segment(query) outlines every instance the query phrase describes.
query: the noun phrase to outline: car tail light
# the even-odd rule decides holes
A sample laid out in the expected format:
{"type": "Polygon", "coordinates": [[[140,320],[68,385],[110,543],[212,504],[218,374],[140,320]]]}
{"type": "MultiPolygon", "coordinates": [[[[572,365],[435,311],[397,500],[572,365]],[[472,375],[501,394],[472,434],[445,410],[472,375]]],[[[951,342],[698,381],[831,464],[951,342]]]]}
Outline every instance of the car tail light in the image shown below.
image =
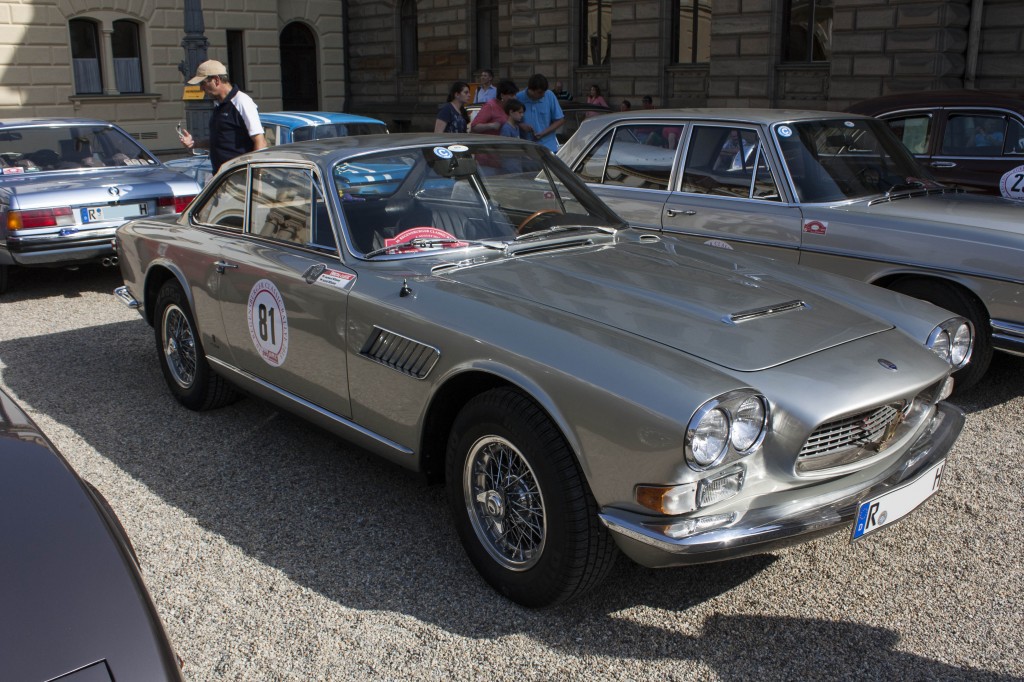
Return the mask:
{"type": "Polygon", "coordinates": [[[182,196],[166,196],[158,198],[157,203],[158,207],[157,214],[162,215],[174,213],[175,214],[181,213],[189,204],[193,200],[195,195],[184,195],[182,196]]]}
{"type": "Polygon", "coordinates": [[[73,226],[75,221],[70,207],[27,210],[14,210],[9,212],[7,218],[7,226],[9,230],[29,229],[36,228],[73,226]]]}

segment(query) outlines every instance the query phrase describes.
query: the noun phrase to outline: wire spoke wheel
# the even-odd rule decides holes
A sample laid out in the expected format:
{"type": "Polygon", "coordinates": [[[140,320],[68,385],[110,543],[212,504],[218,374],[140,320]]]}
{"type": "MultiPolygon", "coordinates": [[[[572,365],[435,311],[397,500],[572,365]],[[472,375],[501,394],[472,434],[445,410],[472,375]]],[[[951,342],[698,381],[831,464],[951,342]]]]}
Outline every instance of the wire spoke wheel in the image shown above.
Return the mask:
{"type": "Polygon", "coordinates": [[[187,318],[181,309],[175,305],[170,305],[165,308],[161,327],[164,352],[168,369],[176,383],[186,389],[193,385],[196,375],[197,354],[194,333],[187,318]]]}
{"type": "Polygon", "coordinates": [[[465,462],[463,485],[465,500],[473,528],[484,547],[495,560],[510,570],[520,571],[530,569],[542,555],[546,537],[546,519],[543,497],[533,470],[512,443],[500,437],[490,436],[477,440],[465,462]]]}

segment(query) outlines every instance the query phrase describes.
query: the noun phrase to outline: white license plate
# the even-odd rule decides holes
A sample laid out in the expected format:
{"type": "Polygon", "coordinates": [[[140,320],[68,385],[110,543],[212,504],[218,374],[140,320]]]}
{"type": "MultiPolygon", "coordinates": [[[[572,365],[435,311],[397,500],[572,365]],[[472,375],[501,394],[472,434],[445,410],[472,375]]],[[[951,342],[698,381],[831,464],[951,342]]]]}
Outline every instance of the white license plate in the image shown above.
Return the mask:
{"type": "Polygon", "coordinates": [[[106,221],[125,218],[130,218],[144,216],[149,214],[149,207],[147,202],[135,204],[128,204],[112,206],[82,207],[80,211],[82,223],[86,223],[106,221]]]}
{"type": "Polygon", "coordinates": [[[931,467],[916,478],[896,489],[860,504],[851,540],[855,540],[882,528],[909,514],[937,491],[945,466],[945,459],[931,467]]]}

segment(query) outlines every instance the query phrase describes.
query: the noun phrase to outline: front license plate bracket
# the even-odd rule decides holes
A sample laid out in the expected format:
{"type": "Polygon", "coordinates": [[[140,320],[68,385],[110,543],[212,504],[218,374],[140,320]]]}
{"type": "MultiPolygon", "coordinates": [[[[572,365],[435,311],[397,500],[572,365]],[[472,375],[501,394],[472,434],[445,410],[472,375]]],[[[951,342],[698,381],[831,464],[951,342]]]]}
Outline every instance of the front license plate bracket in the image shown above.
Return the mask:
{"type": "Polygon", "coordinates": [[[937,491],[947,461],[942,460],[927,469],[912,480],[892,490],[860,503],[852,533],[851,541],[857,540],[897,521],[907,515],[923,503],[937,491]]]}

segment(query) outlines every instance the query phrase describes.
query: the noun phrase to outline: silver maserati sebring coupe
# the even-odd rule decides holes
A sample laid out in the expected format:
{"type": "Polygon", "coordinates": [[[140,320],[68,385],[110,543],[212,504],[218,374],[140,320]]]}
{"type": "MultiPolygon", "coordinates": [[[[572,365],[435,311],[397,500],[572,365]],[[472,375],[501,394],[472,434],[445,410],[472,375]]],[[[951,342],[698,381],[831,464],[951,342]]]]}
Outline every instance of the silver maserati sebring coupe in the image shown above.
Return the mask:
{"type": "Polygon", "coordinates": [[[1024,356],[1024,202],[977,195],[939,184],[882,121],[862,116],[830,112],[742,109],[683,109],[616,113],[587,120],[558,154],[619,214],[635,226],[685,239],[816,267],[924,299],[970,319],[978,332],[973,361],[955,376],[959,387],[973,385],[986,372],[994,349],[1024,356]]]}
{"type": "Polygon", "coordinates": [[[491,586],[524,606],[546,606],[580,595],[604,578],[619,550],[646,566],[665,567],[729,559],[844,530],[855,540],[894,523],[935,493],[964,415],[943,401],[951,389],[951,373],[971,358],[973,329],[968,321],[922,301],[836,276],[702,245],[691,245],[627,227],[554,156],[536,144],[487,136],[389,135],[306,142],[239,157],[221,171],[182,216],[132,221],[117,231],[117,250],[126,285],[115,293],[154,326],[157,357],[172,395],[195,411],[225,405],[239,391],[267,400],[398,464],[445,482],[457,531],[472,562],[491,586]]]}

